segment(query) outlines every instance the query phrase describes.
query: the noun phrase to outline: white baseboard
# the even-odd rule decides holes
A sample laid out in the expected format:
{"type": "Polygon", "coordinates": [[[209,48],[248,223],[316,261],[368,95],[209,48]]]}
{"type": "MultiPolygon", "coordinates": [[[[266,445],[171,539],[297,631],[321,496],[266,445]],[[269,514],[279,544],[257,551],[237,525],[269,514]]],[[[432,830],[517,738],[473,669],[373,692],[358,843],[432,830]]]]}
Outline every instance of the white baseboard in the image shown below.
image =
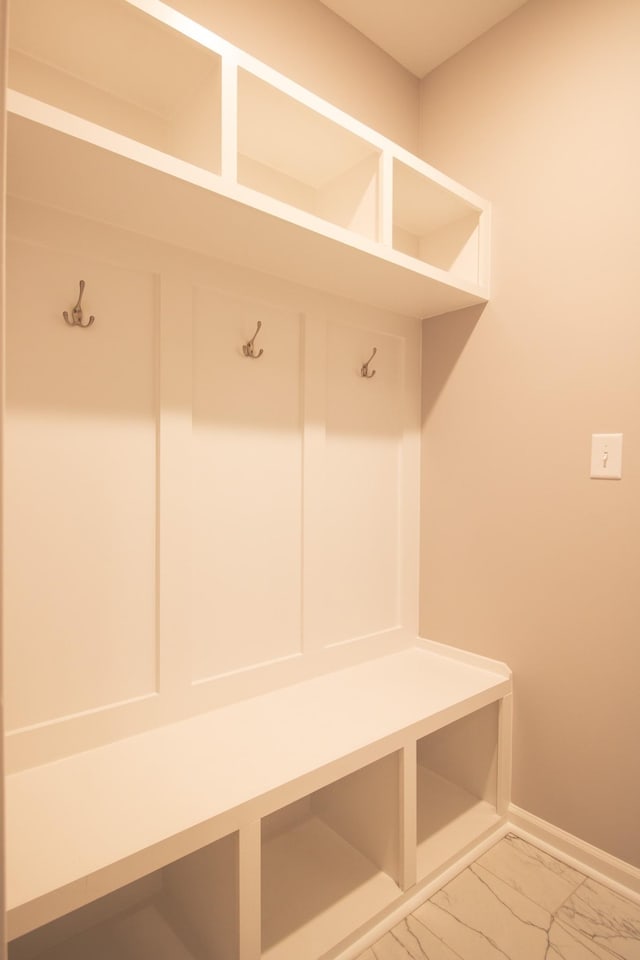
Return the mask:
{"type": "Polygon", "coordinates": [[[521,837],[529,840],[549,854],[554,855],[582,873],[610,887],[629,899],[640,904],[640,869],[625,862],[545,821],[511,803],[506,814],[512,832],[521,837]]]}
{"type": "Polygon", "coordinates": [[[370,946],[506,835],[515,834],[587,876],[607,886],[633,902],[640,904],[640,870],[510,803],[506,819],[487,835],[470,847],[446,869],[420,883],[369,926],[364,928],[348,945],[339,946],[325,955],[324,960],[354,960],[370,946]]]}

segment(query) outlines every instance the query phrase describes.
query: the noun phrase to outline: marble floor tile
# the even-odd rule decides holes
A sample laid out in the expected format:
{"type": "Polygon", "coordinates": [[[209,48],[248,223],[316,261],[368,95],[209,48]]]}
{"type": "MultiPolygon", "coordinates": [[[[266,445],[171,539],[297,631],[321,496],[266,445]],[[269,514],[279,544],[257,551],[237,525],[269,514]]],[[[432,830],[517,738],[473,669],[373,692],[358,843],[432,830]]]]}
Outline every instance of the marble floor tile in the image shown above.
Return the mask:
{"type": "Polygon", "coordinates": [[[550,950],[549,956],[550,960],[614,960],[614,955],[609,951],[591,943],[577,931],[554,918],[549,934],[550,950]]]}
{"type": "Polygon", "coordinates": [[[451,881],[360,956],[359,960],[640,960],[640,906],[578,872],[513,835],[509,835],[451,881]]]}
{"type": "Polygon", "coordinates": [[[588,878],[557,912],[558,922],[568,931],[573,934],[582,942],[589,945],[597,957],[604,957],[608,960],[611,956],[625,960],[640,960],[640,905],[630,902],[616,892],[588,878]]]}
{"type": "Polygon", "coordinates": [[[359,960],[426,960],[459,960],[459,956],[440,940],[437,935],[417,920],[414,916],[410,915],[388,933],[362,956],[359,960]]]}
{"type": "Polygon", "coordinates": [[[439,938],[459,957],[477,960],[498,960],[503,957],[532,960],[544,959],[549,945],[548,933],[552,920],[550,913],[478,864],[473,864],[412,914],[439,938]]]}
{"type": "Polygon", "coordinates": [[[509,834],[478,859],[477,863],[502,880],[514,889],[552,913],[574,892],[585,879],[583,875],[513,834],[509,834]]]}

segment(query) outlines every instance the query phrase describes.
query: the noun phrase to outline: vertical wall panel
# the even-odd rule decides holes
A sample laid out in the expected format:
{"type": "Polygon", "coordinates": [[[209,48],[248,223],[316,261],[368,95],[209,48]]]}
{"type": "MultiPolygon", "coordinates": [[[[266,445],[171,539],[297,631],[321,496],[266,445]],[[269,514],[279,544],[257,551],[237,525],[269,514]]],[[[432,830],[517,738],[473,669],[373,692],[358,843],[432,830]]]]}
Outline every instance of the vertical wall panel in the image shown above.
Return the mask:
{"type": "Polygon", "coordinates": [[[156,287],[153,274],[116,268],[86,257],[15,242],[10,253],[7,344],[6,523],[6,622],[7,706],[11,728],[21,727],[149,694],[156,686],[156,287]],[[70,311],[77,298],[80,277],[87,283],[82,307],[97,318],[88,330],[65,325],[61,311],[70,311]]]}
{"type": "MultiPolygon", "coordinates": [[[[6,240],[6,198],[4,188],[0,193],[0,544],[3,540],[4,514],[4,453],[5,391],[5,336],[6,240]]],[[[4,693],[0,702],[0,770],[4,776],[0,788],[0,861],[5,862],[5,815],[4,774],[6,769],[4,744],[5,726],[4,693]]],[[[7,0],[0,0],[0,75],[6,78],[7,56],[7,32],[8,11],[7,0]]],[[[6,913],[5,870],[0,875],[0,960],[7,960],[5,923],[6,913]]],[[[6,183],[6,121],[0,129],[0,182],[6,183]]],[[[0,689],[4,690],[5,677],[4,666],[4,653],[5,643],[3,618],[0,616],[0,689]]],[[[0,610],[4,604],[4,555],[0,549],[0,610]]],[[[6,82],[3,82],[0,91],[0,109],[5,117],[6,101],[6,82]]]]}
{"type": "Polygon", "coordinates": [[[400,532],[402,446],[403,436],[403,340],[387,334],[331,323],[328,332],[326,462],[326,611],[327,643],[338,642],[393,628],[399,624],[400,532]],[[371,379],[360,377],[360,369],[375,345],[379,351],[369,369],[377,371],[371,379]]]}
{"type": "Polygon", "coordinates": [[[193,536],[192,677],[194,682],[301,652],[301,546],[302,477],[301,342],[299,315],[239,296],[199,287],[195,293],[194,332],[193,480],[192,485],[193,536]],[[242,346],[255,332],[258,319],[264,323],[254,347],[265,351],[258,360],[243,357],[242,346]]]}

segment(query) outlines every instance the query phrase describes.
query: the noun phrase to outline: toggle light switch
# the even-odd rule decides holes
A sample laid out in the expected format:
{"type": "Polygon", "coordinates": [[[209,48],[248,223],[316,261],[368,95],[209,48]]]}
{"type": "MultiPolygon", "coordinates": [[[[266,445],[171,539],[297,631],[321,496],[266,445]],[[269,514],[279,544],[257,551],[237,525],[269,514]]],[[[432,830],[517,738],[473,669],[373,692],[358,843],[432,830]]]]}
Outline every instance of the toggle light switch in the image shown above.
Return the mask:
{"type": "Polygon", "coordinates": [[[593,434],[591,452],[591,478],[622,479],[622,442],[623,436],[620,432],[615,434],[593,434]]]}

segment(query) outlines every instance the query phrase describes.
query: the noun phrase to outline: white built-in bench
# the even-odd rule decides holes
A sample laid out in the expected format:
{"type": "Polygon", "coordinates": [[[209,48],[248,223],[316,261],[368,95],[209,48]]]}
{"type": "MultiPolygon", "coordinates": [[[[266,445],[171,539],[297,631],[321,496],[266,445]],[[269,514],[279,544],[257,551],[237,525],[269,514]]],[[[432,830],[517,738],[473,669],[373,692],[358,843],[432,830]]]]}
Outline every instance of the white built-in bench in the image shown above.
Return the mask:
{"type": "Polygon", "coordinates": [[[511,679],[506,667],[421,641],[415,646],[7,777],[8,917],[12,957],[95,958],[253,960],[262,957],[318,958],[391,909],[417,885],[426,883],[503,823],[509,796],[511,679]]]}

